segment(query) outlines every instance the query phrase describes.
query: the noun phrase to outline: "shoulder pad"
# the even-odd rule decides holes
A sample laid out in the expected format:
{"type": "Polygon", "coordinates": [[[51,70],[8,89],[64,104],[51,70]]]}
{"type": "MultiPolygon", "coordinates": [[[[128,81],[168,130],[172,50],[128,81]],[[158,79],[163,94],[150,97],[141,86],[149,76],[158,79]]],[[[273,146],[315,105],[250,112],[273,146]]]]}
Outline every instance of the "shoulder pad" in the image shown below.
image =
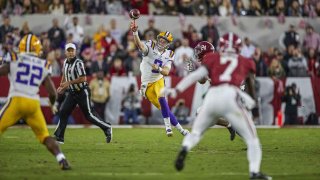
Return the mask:
{"type": "Polygon", "coordinates": [[[148,40],[145,44],[153,49],[155,48],[155,42],[151,41],[153,40],[148,40]]]}
{"type": "Polygon", "coordinates": [[[2,60],[5,62],[14,62],[18,60],[18,56],[17,53],[13,52],[9,52],[7,53],[6,53],[2,60]]]}

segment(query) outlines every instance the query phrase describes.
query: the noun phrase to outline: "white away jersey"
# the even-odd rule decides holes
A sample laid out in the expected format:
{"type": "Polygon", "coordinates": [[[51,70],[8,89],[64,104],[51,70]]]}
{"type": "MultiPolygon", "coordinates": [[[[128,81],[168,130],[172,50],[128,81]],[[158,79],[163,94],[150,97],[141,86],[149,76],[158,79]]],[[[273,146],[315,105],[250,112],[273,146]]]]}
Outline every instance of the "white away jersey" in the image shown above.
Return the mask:
{"type": "Polygon", "coordinates": [[[4,61],[10,63],[10,72],[8,76],[10,82],[9,97],[20,96],[35,99],[39,99],[38,91],[39,93],[39,87],[42,83],[46,76],[51,73],[51,68],[49,63],[45,60],[39,58],[31,54],[23,53],[19,54],[13,53],[9,53],[5,55],[4,61]]]}
{"type": "Polygon", "coordinates": [[[171,68],[171,65],[174,58],[174,52],[170,50],[166,50],[161,54],[156,47],[156,45],[153,41],[149,40],[144,44],[146,49],[147,49],[147,53],[145,54],[144,55],[142,61],[140,65],[141,77],[141,82],[144,83],[149,83],[154,82],[162,78],[163,76],[160,72],[156,70],[152,70],[152,64],[155,64],[161,67],[166,67],[164,66],[171,68]]]}

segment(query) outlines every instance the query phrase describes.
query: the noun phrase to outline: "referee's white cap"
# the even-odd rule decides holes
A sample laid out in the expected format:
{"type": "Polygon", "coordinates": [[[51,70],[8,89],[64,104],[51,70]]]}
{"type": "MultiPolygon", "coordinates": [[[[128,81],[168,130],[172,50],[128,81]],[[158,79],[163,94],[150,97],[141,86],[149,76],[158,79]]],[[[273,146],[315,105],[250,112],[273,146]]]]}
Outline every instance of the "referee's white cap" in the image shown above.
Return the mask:
{"type": "Polygon", "coordinates": [[[65,45],[65,50],[69,49],[70,48],[74,49],[75,51],[76,49],[76,45],[73,43],[69,43],[65,45]]]}

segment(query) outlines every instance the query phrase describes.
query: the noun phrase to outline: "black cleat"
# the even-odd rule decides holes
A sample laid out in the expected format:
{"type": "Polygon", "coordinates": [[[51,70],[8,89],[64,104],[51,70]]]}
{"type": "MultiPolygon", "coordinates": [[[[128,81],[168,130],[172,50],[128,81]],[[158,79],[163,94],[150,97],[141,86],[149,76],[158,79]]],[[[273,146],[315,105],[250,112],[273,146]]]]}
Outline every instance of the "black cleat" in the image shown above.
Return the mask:
{"type": "Polygon", "coordinates": [[[55,139],[57,143],[62,144],[64,144],[64,138],[59,137],[55,136],[54,135],[54,139],[55,139]]]}
{"type": "Polygon", "coordinates": [[[110,143],[112,139],[112,127],[108,128],[105,132],[106,138],[106,143],[110,143]]]}
{"type": "Polygon", "coordinates": [[[71,167],[66,159],[62,159],[59,163],[61,170],[71,170],[71,167]]]}
{"type": "Polygon", "coordinates": [[[256,173],[250,173],[250,180],[260,179],[267,180],[272,180],[272,177],[267,175],[260,172],[256,173]]]}
{"type": "Polygon", "coordinates": [[[235,138],[235,137],[236,132],[231,126],[226,128],[229,130],[230,135],[230,139],[232,142],[235,138]]]}
{"type": "Polygon", "coordinates": [[[188,152],[186,148],[187,147],[183,147],[180,151],[176,160],[175,165],[176,169],[179,171],[181,171],[184,167],[184,161],[188,152]]]}

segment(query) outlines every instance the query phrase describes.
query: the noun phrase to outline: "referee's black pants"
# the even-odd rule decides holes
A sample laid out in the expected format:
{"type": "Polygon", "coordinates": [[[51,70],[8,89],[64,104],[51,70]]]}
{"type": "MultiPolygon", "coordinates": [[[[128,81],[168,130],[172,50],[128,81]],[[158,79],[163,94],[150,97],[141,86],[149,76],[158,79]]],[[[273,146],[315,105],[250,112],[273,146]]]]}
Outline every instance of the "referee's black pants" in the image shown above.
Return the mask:
{"type": "Polygon", "coordinates": [[[112,133],[111,130],[111,125],[109,122],[105,122],[103,119],[98,116],[96,112],[92,107],[90,101],[90,96],[91,96],[89,88],[85,88],[78,91],[69,91],[69,92],[62,104],[59,110],[58,117],[59,115],[59,122],[54,134],[58,140],[63,142],[64,140],[64,135],[67,124],[67,121],[69,116],[72,112],[76,106],[78,104],[80,108],[84,114],[87,120],[101,128],[104,132],[107,137],[110,136],[111,139],[111,137],[110,133],[112,133]]]}

